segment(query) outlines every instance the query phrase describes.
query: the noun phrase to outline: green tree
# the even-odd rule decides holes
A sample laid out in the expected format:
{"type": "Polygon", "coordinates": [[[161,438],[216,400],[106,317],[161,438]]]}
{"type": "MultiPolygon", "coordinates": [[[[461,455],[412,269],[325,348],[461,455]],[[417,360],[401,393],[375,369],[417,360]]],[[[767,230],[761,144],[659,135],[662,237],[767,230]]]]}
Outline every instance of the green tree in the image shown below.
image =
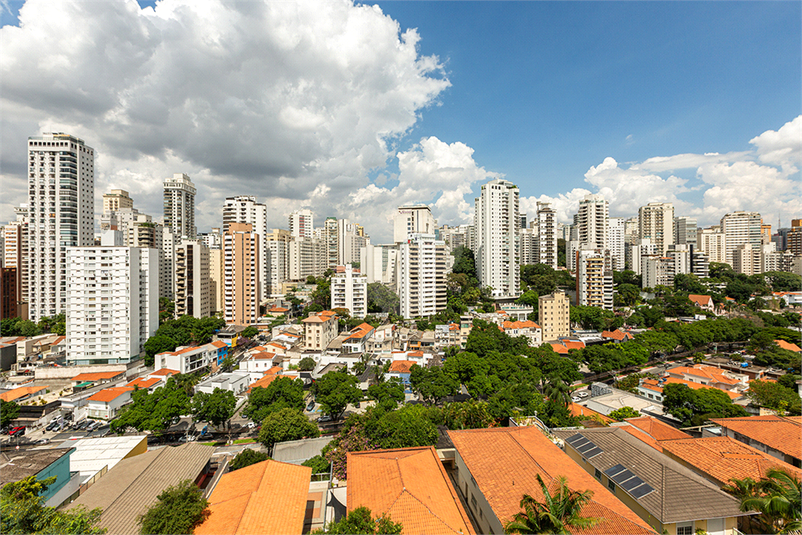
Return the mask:
{"type": "Polygon", "coordinates": [[[391,313],[398,314],[400,309],[400,297],[387,286],[379,282],[374,282],[367,285],[368,312],[372,314],[379,313],[391,313]]]}
{"type": "Polygon", "coordinates": [[[619,285],[617,288],[617,295],[625,306],[634,306],[638,301],[640,297],[640,289],[636,286],[632,284],[628,284],[624,283],[619,285]]]}
{"type": "Polygon", "coordinates": [[[138,519],[141,526],[140,533],[144,535],[160,534],[167,535],[193,533],[195,527],[202,523],[209,516],[208,501],[203,497],[203,493],[191,480],[185,480],[164,490],[157,498],[157,502],[153,505],[138,519]]]}
{"type": "Polygon", "coordinates": [[[37,324],[29,320],[23,320],[18,323],[18,331],[20,336],[30,337],[37,336],[41,334],[41,330],[37,324]]]}
{"type": "Polygon", "coordinates": [[[682,426],[700,425],[710,418],[721,418],[743,416],[748,415],[742,407],[733,404],[731,398],[723,391],[712,388],[703,388],[694,391],[684,384],[670,383],[665,385],[663,392],[663,406],[667,412],[682,422],[682,426]]]}
{"type": "Polygon", "coordinates": [[[299,361],[298,368],[299,371],[313,371],[316,366],[315,360],[311,357],[304,357],[299,361]]]}
{"type": "Polygon", "coordinates": [[[461,430],[468,429],[487,428],[495,425],[495,420],[489,410],[488,402],[483,401],[469,400],[464,402],[459,402],[447,403],[443,408],[443,417],[444,423],[450,430],[461,430]]]}
{"type": "Polygon", "coordinates": [[[309,438],[315,438],[319,436],[319,430],[316,424],[309,421],[307,417],[299,410],[288,408],[284,408],[271,413],[264,419],[258,439],[268,450],[269,454],[272,453],[274,445],[279,442],[309,438]]]}
{"type": "Polygon", "coordinates": [[[627,406],[624,406],[609,413],[608,416],[618,421],[623,421],[629,418],[636,418],[640,416],[639,412],[631,407],[627,406]]]}
{"type": "Polygon", "coordinates": [[[236,470],[270,459],[267,453],[261,452],[250,448],[246,448],[238,454],[235,457],[229,465],[229,470],[232,471],[236,470]]]}
{"type": "Polygon", "coordinates": [[[245,338],[251,339],[255,337],[259,334],[259,332],[257,328],[253,326],[249,326],[241,332],[240,335],[241,336],[245,338]]]}
{"type": "Polygon", "coordinates": [[[570,388],[560,377],[552,376],[548,377],[544,393],[547,395],[550,400],[559,405],[566,407],[570,404],[570,388]]]}
{"type": "Polygon", "coordinates": [[[569,534],[575,530],[584,530],[594,526],[599,523],[601,519],[582,516],[582,509],[591,501],[593,491],[575,491],[568,488],[565,477],[561,476],[557,478],[558,485],[553,495],[539,474],[536,475],[543,497],[542,501],[538,501],[530,495],[524,494],[520,504],[522,511],[515,514],[512,520],[505,525],[505,531],[509,533],[532,534],[569,534]]]}
{"type": "Polygon", "coordinates": [[[77,534],[99,535],[105,533],[106,529],[97,526],[103,511],[99,508],[90,511],[83,507],[78,507],[69,511],[59,511],[52,507],[45,507],[43,494],[56,480],[56,476],[40,480],[33,475],[22,480],[5,485],[0,492],[0,533],[11,535],[48,534],[63,534],[68,535],[77,534]]]}
{"type": "Polygon", "coordinates": [[[253,388],[249,396],[249,400],[243,414],[252,420],[258,422],[262,421],[271,413],[286,408],[302,410],[304,406],[304,397],[303,382],[289,377],[277,377],[266,387],[259,387],[253,388]]]}
{"type": "Polygon", "coordinates": [[[19,405],[13,401],[7,402],[4,400],[0,400],[0,427],[6,427],[15,419],[16,419],[19,413],[19,405]]]}
{"type": "Polygon", "coordinates": [[[798,533],[802,528],[802,503],[800,499],[800,480],[798,476],[777,468],[771,468],[765,478],[756,483],[754,495],[742,497],[741,511],[757,511],[761,513],[758,521],[762,533],[798,533]]]}
{"type": "Polygon", "coordinates": [[[196,421],[201,421],[209,423],[216,427],[218,427],[229,420],[233,416],[236,406],[236,399],[234,393],[231,391],[215,388],[211,394],[200,392],[196,393],[192,400],[192,413],[196,421]]]}
{"type": "Polygon", "coordinates": [[[455,394],[459,385],[456,381],[444,372],[442,367],[438,367],[424,368],[416,364],[410,368],[410,385],[426,403],[435,404],[444,398],[455,394]]]}
{"type": "Polygon", "coordinates": [[[454,249],[452,253],[454,257],[454,264],[451,271],[456,274],[464,274],[471,278],[476,278],[475,260],[473,251],[463,246],[459,246],[454,249]]]}
{"type": "Polygon", "coordinates": [[[330,522],[320,533],[336,535],[351,535],[355,534],[372,535],[384,535],[401,534],[403,529],[402,524],[393,522],[386,513],[381,516],[373,517],[370,509],[362,506],[351,511],[345,516],[338,521],[330,522]]]}
{"type": "Polygon", "coordinates": [[[178,376],[170,376],[165,386],[157,388],[152,394],[145,389],[138,389],[132,393],[132,403],[125,406],[117,418],[111,421],[110,427],[113,432],[123,434],[128,426],[139,430],[162,431],[169,427],[173,418],[191,413],[191,402],[190,397],[178,376]]]}
{"type": "Polygon", "coordinates": [[[754,380],[749,383],[749,388],[747,395],[755,405],[772,409],[782,414],[795,415],[800,415],[802,410],[800,397],[795,389],[788,388],[777,382],[754,380]]]}
{"type": "Polygon", "coordinates": [[[316,401],[321,404],[322,411],[333,418],[339,418],[343,413],[349,403],[353,404],[359,401],[362,397],[362,393],[357,386],[359,380],[354,376],[344,371],[334,371],[326,374],[315,382],[313,387],[316,401]]]}
{"type": "Polygon", "coordinates": [[[145,355],[144,361],[147,366],[153,366],[155,359],[155,355],[167,351],[174,351],[177,346],[176,342],[170,337],[162,335],[154,335],[147,340],[144,345],[145,355]]]}
{"type": "Polygon", "coordinates": [[[315,474],[326,473],[330,471],[331,463],[321,455],[317,455],[303,462],[302,465],[312,468],[312,473],[315,474]]]}
{"type": "Polygon", "coordinates": [[[405,398],[404,387],[400,380],[394,377],[380,383],[369,385],[367,393],[368,397],[375,400],[377,405],[389,411],[395,409],[399,403],[403,402],[405,398]]]}

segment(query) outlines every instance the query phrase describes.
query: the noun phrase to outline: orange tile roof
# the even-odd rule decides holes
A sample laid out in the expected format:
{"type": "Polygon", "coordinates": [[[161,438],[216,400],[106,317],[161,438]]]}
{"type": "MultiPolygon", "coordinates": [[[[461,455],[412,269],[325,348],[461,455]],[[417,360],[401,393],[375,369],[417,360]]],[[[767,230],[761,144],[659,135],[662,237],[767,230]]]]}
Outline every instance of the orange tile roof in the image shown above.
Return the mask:
{"type": "Polygon", "coordinates": [[[563,345],[559,343],[550,343],[551,346],[556,353],[561,354],[568,354],[568,349],[563,345]]]}
{"type": "Polygon", "coordinates": [[[569,350],[574,349],[583,349],[585,346],[584,342],[580,341],[565,340],[564,343],[565,347],[569,350]]]}
{"type": "Polygon", "coordinates": [[[265,388],[271,383],[275,380],[281,376],[277,374],[266,374],[255,382],[248,388],[247,393],[250,394],[254,388],[260,387],[265,388]]]}
{"type": "Polygon", "coordinates": [[[210,516],[194,530],[195,535],[273,534],[302,534],[312,468],[270,460],[266,460],[223,475],[209,498],[210,506],[210,516]]]}
{"type": "Polygon", "coordinates": [[[689,294],[688,297],[691,302],[700,306],[706,306],[712,304],[712,297],[708,295],[703,295],[689,294]]]}
{"type": "Polygon", "coordinates": [[[646,433],[654,439],[658,441],[676,439],[682,439],[691,438],[691,436],[653,417],[647,416],[626,419],[625,422],[641,430],[646,433]]]}
{"type": "Polygon", "coordinates": [[[126,386],[134,387],[138,387],[143,389],[147,389],[161,381],[160,377],[153,377],[149,379],[142,378],[138,378],[130,382],[126,386]]]}
{"type": "Polygon", "coordinates": [[[112,371],[110,372],[100,372],[82,373],[75,376],[70,380],[76,382],[95,381],[107,379],[111,379],[125,374],[125,371],[112,371]]]}
{"type": "Polygon", "coordinates": [[[530,329],[532,328],[537,329],[541,328],[534,322],[529,320],[523,321],[504,321],[502,330],[511,329],[530,329]]]}
{"type": "Polygon", "coordinates": [[[127,387],[116,387],[103,389],[92,396],[88,398],[88,401],[98,401],[107,403],[111,401],[128,392],[134,391],[133,387],[125,386],[127,387]]]}
{"type": "Polygon", "coordinates": [[[260,360],[269,359],[271,360],[277,355],[273,352],[261,351],[263,352],[253,353],[252,353],[249,358],[260,360]]]}
{"type": "Polygon", "coordinates": [[[574,532],[584,534],[654,534],[653,530],[638,516],[552,442],[537,427],[511,427],[458,431],[448,431],[457,451],[499,520],[504,524],[520,511],[519,503],[524,494],[529,494],[538,501],[544,497],[535,475],[540,475],[553,491],[557,476],[565,476],[569,488],[580,491],[589,490],[593,492],[591,500],[582,511],[584,515],[603,519],[593,527],[574,532]]]}
{"type": "Polygon", "coordinates": [[[646,444],[659,451],[663,451],[662,450],[658,442],[652,437],[640,429],[636,427],[630,425],[621,426],[621,430],[622,429],[631,435],[640,440],[646,444]]]}
{"type": "Polygon", "coordinates": [[[600,418],[603,422],[607,423],[611,423],[615,421],[615,420],[604,415],[598,412],[578,404],[571,402],[568,407],[569,411],[572,416],[579,417],[587,417],[592,416],[600,418]]]}
{"type": "MultiPolygon", "coordinates": [[[[740,398],[742,394],[725,390],[717,389],[713,386],[705,385],[672,377],[667,377],[663,384],[683,384],[694,390],[697,390],[707,388],[715,389],[723,392],[729,396],[733,400],[740,398]]],[[[659,386],[656,380],[650,379],[644,379],[640,386],[662,394],[663,388],[659,386]]]]}
{"type": "Polygon", "coordinates": [[[282,313],[287,312],[290,310],[288,308],[282,307],[274,306],[269,309],[269,312],[280,312],[282,313]]]}
{"type": "Polygon", "coordinates": [[[725,375],[725,370],[712,366],[702,365],[701,364],[688,367],[684,366],[675,367],[666,371],[670,374],[672,373],[692,375],[698,377],[725,384],[734,385],[740,382],[736,379],[725,375]]]}
{"type": "Polygon", "coordinates": [[[47,386],[22,386],[6,392],[0,393],[0,399],[7,402],[13,401],[21,398],[41,391],[46,390],[47,386]]]}
{"type": "Polygon", "coordinates": [[[408,360],[397,360],[392,362],[389,368],[389,373],[410,373],[411,366],[418,364],[417,362],[408,360]]]}
{"type": "Polygon", "coordinates": [[[712,422],[770,447],[798,459],[802,459],[802,418],[786,418],[774,415],[766,415],[737,418],[711,419],[712,422]]]}
{"type": "Polygon", "coordinates": [[[364,323],[358,326],[351,331],[349,337],[345,340],[355,339],[359,339],[363,338],[369,334],[374,329],[370,324],[364,323]]]}
{"type": "Polygon", "coordinates": [[[174,370],[166,368],[161,368],[161,369],[154,371],[148,375],[167,376],[173,375],[177,375],[180,373],[176,370],[174,370]]]}
{"type": "Polygon", "coordinates": [[[473,534],[471,522],[434,448],[429,446],[425,447],[348,453],[347,465],[348,469],[347,502],[350,511],[363,506],[369,508],[374,516],[387,513],[393,522],[402,523],[405,533],[420,535],[473,534]]]}
{"type": "Polygon", "coordinates": [[[226,343],[219,340],[216,341],[212,342],[211,341],[211,345],[217,348],[224,348],[229,346],[226,343]]]}
{"type": "Polygon", "coordinates": [[[780,468],[797,477],[802,477],[802,470],[754,448],[729,437],[717,437],[691,438],[664,441],[660,443],[662,449],[698,472],[708,475],[718,481],[721,485],[728,484],[732,478],[742,479],[748,477],[758,480],[766,476],[767,471],[772,468],[780,468]]]}
{"type": "Polygon", "coordinates": [[[611,338],[620,341],[630,339],[634,337],[629,333],[624,332],[619,329],[615,329],[614,331],[602,331],[602,338],[611,338]]]}
{"type": "Polygon", "coordinates": [[[422,350],[418,350],[416,351],[411,351],[406,354],[410,357],[422,357],[425,355],[424,354],[422,350]]]}
{"type": "Polygon", "coordinates": [[[802,348],[795,344],[787,342],[783,340],[773,340],[782,349],[788,350],[796,352],[802,352],[802,348]]]}

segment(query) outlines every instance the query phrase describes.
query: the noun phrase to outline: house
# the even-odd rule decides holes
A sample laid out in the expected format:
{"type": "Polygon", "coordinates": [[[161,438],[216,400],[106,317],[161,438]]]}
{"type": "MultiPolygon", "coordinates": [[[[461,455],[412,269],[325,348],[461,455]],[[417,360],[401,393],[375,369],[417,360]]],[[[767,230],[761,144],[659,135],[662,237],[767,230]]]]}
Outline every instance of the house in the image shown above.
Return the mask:
{"type": "Polygon", "coordinates": [[[410,379],[411,367],[420,363],[412,360],[396,360],[391,363],[387,375],[388,378],[398,378],[404,386],[406,393],[411,393],[410,379]]]}
{"type": "Polygon", "coordinates": [[[174,370],[166,368],[160,368],[162,369],[157,369],[146,376],[149,378],[157,377],[164,378],[165,383],[170,376],[179,374],[178,370],[174,370]]]}
{"type": "Polygon", "coordinates": [[[707,295],[699,295],[691,294],[687,296],[691,302],[700,309],[711,312],[711,313],[715,313],[714,307],[715,307],[714,303],[711,296],[707,295]]]}
{"type": "Polygon", "coordinates": [[[58,507],[67,500],[73,494],[78,491],[80,480],[79,474],[70,470],[70,457],[74,452],[74,448],[59,448],[57,449],[18,451],[10,450],[0,454],[0,487],[33,476],[39,481],[55,476],[56,480],[44,490],[40,496],[44,499],[44,505],[50,507],[58,507]]]}
{"type": "Polygon", "coordinates": [[[80,506],[90,509],[99,508],[103,509],[98,526],[116,535],[138,535],[140,531],[138,517],[145,513],[157,500],[157,496],[169,487],[183,480],[189,480],[200,486],[212,475],[210,462],[214,449],[194,442],[176,447],[164,447],[121,460],[103,477],[67,506],[68,511],[80,506]]]}
{"type": "Polygon", "coordinates": [[[392,346],[394,337],[394,333],[396,328],[394,324],[385,324],[375,329],[373,334],[367,344],[367,351],[374,353],[388,353],[392,351],[392,346]]]}
{"type": "Polygon", "coordinates": [[[82,383],[92,383],[97,385],[114,382],[118,380],[122,380],[125,376],[125,370],[118,370],[120,371],[97,372],[81,373],[71,378],[72,386],[76,386],[82,383]]]}
{"type": "Polygon", "coordinates": [[[222,373],[209,378],[199,383],[195,387],[195,392],[202,392],[207,394],[211,394],[217,389],[233,392],[237,396],[244,394],[250,383],[250,374],[243,372],[233,372],[229,373],[222,373]]]}
{"type": "Polygon", "coordinates": [[[715,419],[710,419],[713,424],[720,426],[723,435],[739,441],[796,467],[802,467],[802,417],[784,417],[773,415],[756,416],[715,419]]]}
{"type": "Polygon", "coordinates": [[[616,410],[626,407],[630,407],[644,415],[662,416],[664,412],[662,404],[659,400],[651,400],[641,395],[633,394],[627,391],[620,390],[601,383],[593,383],[591,386],[591,398],[581,402],[583,405],[597,412],[607,415],[616,410]]]}
{"type": "Polygon", "coordinates": [[[524,305],[512,303],[504,303],[499,305],[500,311],[505,313],[509,320],[514,322],[519,321],[526,321],[530,314],[534,313],[534,307],[528,305],[524,305]]]}
{"type": "Polygon", "coordinates": [[[58,448],[70,448],[74,450],[70,457],[69,470],[78,474],[80,485],[78,495],[82,494],[122,460],[147,452],[147,435],[129,435],[119,436],[111,435],[104,437],[98,437],[71,439],[62,443],[58,448]]]}
{"type": "Polygon", "coordinates": [[[131,395],[135,388],[128,386],[123,387],[114,387],[101,390],[87,399],[88,417],[97,419],[110,420],[114,418],[122,406],[131,401],[131,395]]]}
{"type": "Polygon", "coordinates": [[[167,380],[162,377],[141,377],[135,379],[127,384],[126,386],[135,388],[136,389],[145,389],[151,393],[159,387],[164,385],[167,380]]]}
{"type": "Polygon", "coordinates": [[[568,407],[570,414],[575,417],[584,418],[590,421],[599,421],[604,424],[609,424],[615,422],[615,420],[606,416],[605,415],[576,403],[571,402],[568,407]]]}
{"type": "Polygon", "coordinates": [[[563,441],[565,452],[573,461],[617,497],[658,533],[673,533],[679,535],[693,535],[698,529],[716,535],[735,535],[739,517],[755,513],[745,513],[740,511],[740,500],[728,494],[693,471],[618,427],[607,428],[553,430],[555,436],[563,441]]]}
{"type": "Polygon", "coordinates": [[[253,379],[258,379],[267,371],[275,367],[273,360],[277,357],[275,353],[264,351],[260,351],[255,353],[252,353],[239,362],[239,370],[249,373],[253,379]]]}
{"type": "Polygon", "coordinates": [[[364,353],[366,350],[366,345],[374,331],[374,327],[367,323],[363,323],[350,331],[348,337],[343,341],[342,346],[343,352],[350,353],[364,353]]]}
{"type": "Polygon", "coordinates": [[[510,336],[515,337],[522,336],[526,337],[530,346],[537,347],[542,343],[542,330],[540,326],[534,322],[529,320],[505,321],[502,324],[501,330],[510,336]]]}
{"type": "Polygon", "coordinates": [[[218,348],[211,344],[207,344],[197,347],[188,347],[178,348],[174,351],[163,352],[155,355],[155,360],[154,369],[168,368],[176,370],[181,374],[194,372],[210,366],[211,363],[216,362],[218,353],[218,348]]]}
{"type": "Polygon", "coordinates": [[[266,460],[223,475],[208,498],[210,515],[194,529],[194,535],[275,534],[302,534],[307,507],[307,502],[312,468],[270,460],[266,460]]]}
{"type": "Polygon", "coordinates": [[[336,313],[329,310],[311,314],[303,320],[304,330],[304,349],[309,350],[324,351],[333,340],[337,337],[338,331],[338,321],[336,313]]]}
{"type": "Polygon", "coordinates": [[[393,521],[403,524],[404,532],[419,535],[467,535],[475,533],[468,515],[441,462],[437,452],[432,446],[423,447],[355,452],[347,454],[348,479],[347,490],[347,503],[349,511],[366,506],[375,517],[386,513],[393,521]]]}
{"type": "Polygon", "coordinates": [[[647,416],[632,418],[626,419],[621,425],[634,427],[646,434],[656,441],[683,439],[692,438],[688,434],[676,428],[653,417],[647,416]]]}
{"type": "Polygon", "coordinates": [[[763,479],[771,468],[778,468],[798,477],[802,477],[802,470],[763,452],[727,436],[717,437],[691,438],[667,440],[660,443],[663,453],[720,487],[730,484],[732,479],[743,479],[749,477],[756,481],[763,479]]]}
{"type": "Polygon", "coordinates": [[[540,476],[546,485],[553,489],[558,477],[565,477],[569,489],[580,491],[591,490],[593,494],[589,502],[582,510],[585,515],[601,519],[599,523],[581,531],[585,535],[630,534],[653,534],[654,530],[600,483],[582,469],[536,427],[508,427],[447,432],[455,448],[454,466],[456,486],[476,524],[478,533],[504,534],[504,526],[517,513],[521,511],[520,502],[525,493],[540,501],[544,497],[536,476],[540,476]]]}
{"type": "Polygon", "coordinates": [[[620,343],[631,340],[634,338],[630,333],[622,331],[620,329],[616,329],[613,331],[602,331],[601,338],[606,341],[610,341],[616,343],[620,343]]]}
{"type": "Polygon", "coordinates": [[[745,390],[748,385],[748,378],[746,375],[734,373],[714,366],[710,366],[702,364],[698,364],[691,366],[680,366],[666,370],[666,376],[678,379],[699,384],[710,387],[731,392],[745,390]]]}
{"type": "Polygon", "coordinates": [[[225,359],[228,355],[230,347],[224,342],[220,340],[216,340],[209,344],[217,350],[216,360],[215,361],[217,366],[220,366],[225,359]]]}
{"type": "Polygon", "coordinates": [[[802,352],[802,348],[795,344],[787,342],[783,340],[773,340],[781,349],[792,351],[797,353],[802,352]]]}
{"type": "MultiPolygon", "coordinates": [[[[709,386],[696,382],[680,379],[670,376],[657,380],[646,378],[641,380],[637,389],[640,395],[656,401],[662,404],[663,398],[663,387],[667,384],[683,384],[692,389],[697,390],[707,388],[714,388],[713,386],[709,386]]],[[[743,397],[743,393],[726,390],[721,390],[726,394],[734,401],[743,397]]]]}
{"type": "Polygon", "coordinates": [[[21,386],[5,392],[0,393],[0,399],[6,402],[10,402],[23,403],[37,396],[44,394],[47,390],[47,386],[21,386]]]}

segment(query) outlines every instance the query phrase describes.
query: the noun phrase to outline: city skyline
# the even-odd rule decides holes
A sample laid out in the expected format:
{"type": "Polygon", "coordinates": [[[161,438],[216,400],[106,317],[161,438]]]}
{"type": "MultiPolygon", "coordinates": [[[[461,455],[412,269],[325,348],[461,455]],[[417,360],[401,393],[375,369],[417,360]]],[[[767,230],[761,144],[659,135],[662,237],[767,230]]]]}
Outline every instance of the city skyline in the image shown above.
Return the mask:
{"type": "Polygon", "coordinates": [[[480,184],[502,177],[521,186],[520,211],[534,218],[537,201],[551,201],[559,221],[567,223],[587,193],[601,193],[610,204],[610,216],[634,216],[648,202],[673,202],[675,215],[697,217],[700,227],[716,223],[727,211],[758,211],[774,229],[780,216],[786,224],[802,211],[799,167],[802,156],[802,117],[799,113],[800,61],[798,2],[718,4],[490,3],[380,3],[379,8],[329,3],[322,9],[237,4],[224,9],[214,2],[187,5],[168,1],[153,7],[121,2],[52,4],[31,0],[16,14],[17,2],[2,11],[4,49],[1,220],[14,220],[13,207],[26,200],[25,139],[55,130],[75,135],[96,149],[95,214],[102,213],[101,196],[114,187],[129,190],[138,210],[159,218],[162,181],[176,173],[186,173],[197,186],[197,230],[220,226],[224,198],[249,194],[268,205],[268,228],[286,228],[289,212],[310,208],[320,223],[328,216],[345,217],[362,224],[375,243],[390,242],[394,208],[416,202],[429,204],[439,224],[470,223],[480,184]],[[89,32],[81,47],[48,50],[43,41],[71,40],[70,23],[89,32]],[[271,68],[289,62],[282,85],[267,79],[271,68]],[[591,22],[611,22],[616,16],[639,27],[596,28],[591,22]],[[79,76],[64,78],[58,64],[66,59],[79,76]],[[492,33],[505,21],[510,25],[505,39],[493,39],[492,33]],[[688,36],[661,42],[673,30],[688,36]],[[474,29],[478,37],[470,44],[463,36],[474,29]],[[263,49],[263,54],[245,53],[247,46],[263,49]],[[29,62],[34,46],[40,62],[29,62]],[[171,39],[176,51],[164,50],[171,39]],[[196,42],[201,31],[210,38],[196,42]],[[654,29],[658,17],[665,28],[654,29]]]}

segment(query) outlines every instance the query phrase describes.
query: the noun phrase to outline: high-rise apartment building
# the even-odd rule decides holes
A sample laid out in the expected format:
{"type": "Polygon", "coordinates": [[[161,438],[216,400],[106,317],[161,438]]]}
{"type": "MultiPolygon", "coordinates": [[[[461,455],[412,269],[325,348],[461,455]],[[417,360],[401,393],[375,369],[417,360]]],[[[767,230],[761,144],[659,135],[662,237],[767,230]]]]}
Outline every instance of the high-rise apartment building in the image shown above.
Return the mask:
{"type": "Polygon", "coordinates": [[[18,272],[17,268],[0,266],[0,319],[19,317],[18,307],[19,303],[18,293],[18,272]]]}
{"type": "Polygon", "coordinates": [[[446,258],[449,253],[444,241],[436,239],[433,234],[411,234],[399,247],[398,272],[399,270],[398,293],[400,300],[400,312],[402,317],[411,318],[431,316],[447,307],[447,275],[450,270],[446,258]]]}
{"type": "Polygon", "coordinates": [[[295,210],[289,216],[289,231],[291,236],[299,238],[312,238],[314,229],[314,216],[310,209],[295,210]]]}
{"type": "Polygon", "coordinates": [[[327,217],[324,223],[321,237],[325,241],[327,249],[328,265],[329,268],[333,269],[338,265],[339,253],[338,227],[339,227],[337,218],[333,217],[327,217]]]}
{"type": "Polygon", "coordinates": [[[287,268],[289,280],[299,281],[303,281],[310,276],[321,277],[328,268],[328,250],[326,241],[316,238],[294,238],[287,243],[287,268]]]}
{"type": "Polygon", "coordinates": [[[654,289],[658,286],[672,287],[675,273],[675,260],[669,256],[655,255],[644,257],[642,269],[642,288],[650,288],[654,289]]]}
{"type": "Polygon", "coordinates": [[[268,216],[266,204],[258,203],[254,196],[238,196],[226,198],[223,209],[223,230],[224,234],[232,223],[239,223],[250,224],[253,230],[259,237],[260,244],[262,244],[259,279],[261,292],[260,297],[261,301],[267,301],[267,250],[264,246],[268,232],[268,216]]]}
{"type": "Polygon", "coordinates": [[[538,262],[548,265],[554,269],[558,268],[557,229],[556,211],[550,207],[550,203],[542,202],[537,202],[537,218],[538,262]]]}
{"type": "Polygon", "coordinates": [[[222,249],[222,235],[220,227],[212,227],[211,232],[207,233],[203,233],[199,234],[199,237],[210,250],[218,249],[222,249]]]}
{"type": "Polygon", "coordinates": [[[726,250],[726,236],[720,226],[713,226],[709,228],[697,230],[697,240],[699,249],[707,255],[710,262],[723,263],[727,263],[726,250]]]}
{"type": "Polygon", "coordinates": [[[162,228],[162,235],[159,269],[159,297],[164,297],[169,299],[173,298],[175,287],[175,250],[176,244],[180,237],[176,238],[171,229],[166,226],[162,228]]]}
{"type": "Polygon", "coordinates": [[[698,235],[697,222],[696,218],[682,216],[674,218],[674,229],[675,243],[681,245],[692,245],[695,249],[698,244],[698,235]]]}
{"type": "Polygon", "coordinates": [[[539,257],[539,250],[538,252],[539,243],[538,228],[527,228],[525,229],[519,229],[519,257],[520,265],[529,265],[538,263],[539,257]]]}
{"type": "Polygon", "coordinates": [[[54,133],[28,138],[28,286],[29,318],[34,321],[63,312],[67,301],[66,271],[67,247],[92,246],[94,238],[94,149],[86,145],[83,140],[67,134],[54,133]]]}
{"type": "Polygon", "coordinates": [[[579,202],[579,207],[576,219],[577,238],[580,244],[600,249],[607,247],[607,235],[609,211],[609,204],[602,195],[596,194],[592,194],[586,196],[583,200],[579,202]]]}
{"type": "Polygon", "coordinates": [[[422,205],[399,206],[393,216],[394,238],[394,243],[400,243],[407,240],[410,234],[418,234],[435,235],[436,223],[433,217],[429,206],[422,205]]]}
{"type": "Polygon", "coordinates": [[[164,193],[164,226],[170,229],[176,240],[186,237],[193,240],[198,232],[195,225],[195,201],[196,189],[189,176],[182,173],[177,173],[170,177],[165,179],[163,183],[164,193]]]}
{"type": "Polygon", "coordinates": [[[547,342],[559,340],[560,338],[569,336],[570,332],[570,300],[567,294],[563,291],[558,290],[551,294],[540,296],[538,300],[538,321],[542,329],[543,342],[547,342]]]}
{"type": "Polygon", "coordinates": [[[145,342],[158,329],[158,249],[124,246],[121,231],[105,231],[102,236],[100,246],[67,248],[67,279],[66,334],[68,363],[76,365],[126,363],[139,358],[145,342]]]}
{"type": "Polygon", "coordinates": [[[398,248],[399,244],[392,244],[378,245],[368,244],[360,251],[360,270],[367,278],[368,284],[378,282],[395,287],[397,279],[398,248]]]}
{"type": "Polygon", "coordinates": [[[608,310],[613,310],[613,276],[610,267],[611,262],[609,250],[593,248],[583,245],[576,253],[576,288],[578,305],[599,307],[608,310]]]}
{"type": "Polygon", "coordinates": [[[331,279],[331,309],[343,308],[348,310],[351,317],[358,318],[364,318],[367,314],[367,278],[349,264],[345,266],[338,266],[335,271],[334,275],[331,279]]]}
{"type": "Polygon", "coordinates": [[[639,275],[643,275],[644,258],[650,256],[657,255],[658,253],[657,245],[653,243],[650,239],[646,238],[642,239],[638,239],[634,244],[630,246],[630,269],[639,275]]]}
{"type": "Polygon", "coordinates": [[[106,214],[128,208],[129,209],[133,208],[133,201],[130,197],[127,191],[120,189],[112,189],[110,192],[103,195],[103,214],[106,214]]]}
{"type": "Polygon", "coordinates": [[[750,243],[742,243],[735,248],[732,252],[732,261],[731,265],[734,271],[749,276],[760,273],[763,264],[762,251],[762,246],[755,247],[750,243]]]}
{"type": "Polygon", "coordinates": [[[724,215],[721,219],[721,229],[725,236],[725,243],[726,257],[725,262],[734,267],[733,262],[733,253],[739,246],[747,243],[751,245],[753,250],[760,250],[762,243],[762,219],[760,214],[756,212],[737,211],[724,215]]]}
{"type": "Polygon", "coordinates": [[[606,248],[610,250],[612,265],[612,269],[616,271],[624,271],[626,263],[626,255],[625,251],[626,243],[626,218],[610,217],[607,222],[606,248]]]}
{"type": "Polygon", "coordinates": [[[224,290],[224,256],[222,248],[216,249],[209,249],[210,306],[211,315],[216,315],[224,312],[224,301],[225,297],[224,290]]]}
{"type": "Polygon", "coordinates": [[[28,315],[27,304],[29,270],[28,261],[28,225],[26,216],[3,227],[3,267],[15,270],[6,274],[5,285],[12,285],[14,289],[15,309],[17,315],[23,319],[27,319],[28,315]]]}
{"type": "MultiPolygon", "coordinates": [[[[336,219],[337,227],[336,241],[337,249],[337,265],[344,265],[359,262],[360,258],[360,251],[369,241],[369,237],[366,235],[362,226],[351,222],[347,219],[336,219]]],[[[337,266],[328,266],[332,268],[337,266]]]]}
{"type": "MultiPolygon", "coordinates": [[[[273,232],[267,234],[265,243],[267,267],[267,282],[268,286],[267,293],[269,297],[277,297],[282,294],[282,286],[284,282],[290,279],[289,274],[289,245],[293,238],[290,231],[282,229],[273,229],[273,232]]],[[[326,257],[326,267],[328,261],[326,257]]]]}
{"type": "Polygon", "coordinates": [[[658,254],[665,255],[669,246],[675,243],[674,238],[674,208],[672,203],[666,203],[652,202],[640,208],[638,217],[639,223],[639,237],[642,239],[649,238],[657,247],[658,254]]]}
{"type": "Polygon", "coordinates": [[[481,287],[491,287],[495,297],[516,297],[520,292],[520,264],[518,234],[519,208],[519,191],[517,186],[507,180],[495,179],[482,186],[480,196],[475,201],[474,225],[476,234],[475,253],[477,274],[481,287]]]}
{"type": "Polygon", "coordinates": [[[224,310],[226,324],[242,325],[251,325],[257,321],[259,314],[259,298],[261,294],[259,286],[260,261],[262,257],[260,238],[249,223],[230,223],[224,236],[224,310]]]}
{"type": "Polygon", "coordinates": [[[212,292],[210,281],[210,263],[209,250],[201,240],[182,239],[176,244],[175,253],[175,293],[174,298],[176,318],[188,315],[198,318],[210,317],[211,311],[212,292]]]}

